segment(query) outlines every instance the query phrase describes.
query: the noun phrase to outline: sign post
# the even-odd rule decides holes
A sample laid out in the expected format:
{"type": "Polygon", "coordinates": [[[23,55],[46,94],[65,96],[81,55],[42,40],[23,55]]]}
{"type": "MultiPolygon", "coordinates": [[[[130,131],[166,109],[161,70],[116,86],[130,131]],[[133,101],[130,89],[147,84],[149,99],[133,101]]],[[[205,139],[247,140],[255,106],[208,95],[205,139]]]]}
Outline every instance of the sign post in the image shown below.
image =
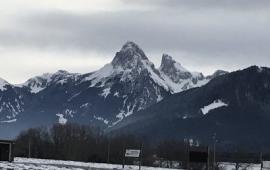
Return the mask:
{"type": "Polygon", "coordinates": [[[124,169],[125,163],[125,142],[123,145],[123,153],[122,151],[123,156],[122,169],[124,169]]]}
{"type": "Polygon", "coordinates": [[[143,145],[141,143],[140,149],[124,149],[125,153],[124,151],[123,158],[123,166],[122,166],[124,170],[125,162],[125,158],[139,158],[139,170],[141,170],[142,160],[142,149],[143,145]]]}
{"type": "Polygon", "coordinates": [[[143,144],[141,144],[140,149],[141,153],[140,151],[140,157],[139,170],[141,170],[142,160],[142,154],[143,144]]]}

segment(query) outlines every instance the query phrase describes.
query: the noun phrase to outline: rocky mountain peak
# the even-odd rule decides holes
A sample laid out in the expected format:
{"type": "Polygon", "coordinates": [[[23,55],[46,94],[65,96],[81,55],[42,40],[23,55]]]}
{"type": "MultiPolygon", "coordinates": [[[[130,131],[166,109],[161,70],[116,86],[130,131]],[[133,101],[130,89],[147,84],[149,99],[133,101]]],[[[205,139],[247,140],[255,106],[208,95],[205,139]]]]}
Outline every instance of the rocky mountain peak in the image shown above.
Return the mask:
{"type": "Polygon", "coordinates": [[[64,70],[59,70],[54,74],[58,74],[65,75],[70,74],[68,71],[64,70]]]}
{"type": "Polygon", "coordinates": [[[222,75],[229,73],[229,72],[222,70],[218,70],[214,72],[213,76],[216,76],[214,77],[222,75]]]}
{"type": "Polygon", "coordinates": [[[206,77],[209,79],[212,79],[219,76],[229,73],[229,72],[222,70],[217,70],[211,75],[206,77]]]}
{"type": "Polygon", "coordinates": [[[149,62],[149,61],[142,49],[136,44],[134,42],[128,41],[128,42],[124,44],[120,51],[116,53],[116,55],[113,60],[111,64],[115,67],[122,67],[123,69],[127,69],[138,68],[138,66],[142,65],[143,60],[147,62],[149,62]]]}
{"type": "Polygon", "coordinates": [[[171,78],[174,82],[178,82],[180,78],[181,79],[187,79],[192,77],[192,74],[179,63],[175,61],[172,57],[167,54],[163,54],[161,63],[160,70],[161,72],[171,78]]]}

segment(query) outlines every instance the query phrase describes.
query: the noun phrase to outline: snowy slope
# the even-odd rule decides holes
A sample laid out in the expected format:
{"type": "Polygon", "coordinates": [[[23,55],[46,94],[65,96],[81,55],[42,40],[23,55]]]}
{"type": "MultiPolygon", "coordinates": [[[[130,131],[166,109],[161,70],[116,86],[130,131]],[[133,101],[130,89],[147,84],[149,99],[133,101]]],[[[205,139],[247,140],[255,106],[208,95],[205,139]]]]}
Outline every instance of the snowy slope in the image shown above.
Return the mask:
{"type": "Polygon", "coordinates": [[[63,70],[60,70],[53,74],[49,73],[46,73],[40,76],[37,76],[26,81],[25,83],[16,85],[14,86],[19,87],[24,87],[28,88],[31,93],[38,93],[43,90],[49,86],[53,84],[60,84],[62,85],[68,81],[69,81],[69,79],[75,80],[78,75],[79,77],[79,74],[71,73],[68,72],[63,70]]]}

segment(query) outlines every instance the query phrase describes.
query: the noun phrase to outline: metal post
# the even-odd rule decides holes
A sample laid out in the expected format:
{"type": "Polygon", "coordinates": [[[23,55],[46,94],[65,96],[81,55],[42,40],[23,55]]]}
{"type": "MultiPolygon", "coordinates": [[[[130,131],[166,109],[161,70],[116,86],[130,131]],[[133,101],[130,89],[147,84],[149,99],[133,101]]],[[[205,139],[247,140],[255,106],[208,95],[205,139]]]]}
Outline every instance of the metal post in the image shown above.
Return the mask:
{"type": "Polygon", "coordinates": [[[210,170],[210,149],[208,145],[207,150],[208,154],[207,159],[207,170],[210,170]]]}
{"type": "Polygon", "coordinates": [[[12,162],[12,143],[10,143],[9,146],[9,162],[12,162]]]}
{"type": "Polygon", "coordinates": [[[123,158],[122,167],[124,170],[125,162],[125,142],[123,145],[123,158]]]}
{"type": "Polygon", "coordinates": [[[107,159],[107,163],[110,163],[110,150],[111,140],[109,136],[108,141],[108,146],[107,159]]]}
{"type": "Polygon", "coordinates": [[[28,147],[28,158],[31,158],[31,140],[29,138],[28,147]]]}
{"type": "Polygon", "coordinates": [[[260,158],[261,166],[261,170],[263,169],[263,155],[261,151],[260,154],[260,158]]]}
{"type": "Polygon", "coordinates": [[[190,168],[190,148],[189,143],[187,140],[186,145],[187,149],[186,147],[187,151],[187,159],[186,168],[189,170],[190,168]]]}
{"type": "Polygon", "coordinates": [[[213,138],[214,142],[213,151],[213,170],[215,170],[216,164],[216,133],[214,133],[213,138]]]}
{"type": "Polygon", "coordinates": [[[140,149],[140,159],[139,166],[139,170],[141,170],[142,163],[142,159],[143,149],[143,144],[141,144],[140,149]]]}
{"type": "Polygon", "coordinates": [[[215,170],[216,164],[216,141],[214,141],[213,155],[213,170],[215,170]]]}

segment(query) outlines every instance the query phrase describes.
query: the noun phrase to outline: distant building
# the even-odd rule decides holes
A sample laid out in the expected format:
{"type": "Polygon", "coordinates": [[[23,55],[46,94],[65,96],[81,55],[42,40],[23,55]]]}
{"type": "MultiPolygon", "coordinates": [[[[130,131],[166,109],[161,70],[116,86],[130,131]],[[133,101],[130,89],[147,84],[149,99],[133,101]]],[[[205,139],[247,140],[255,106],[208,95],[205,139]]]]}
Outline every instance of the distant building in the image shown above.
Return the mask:
{"type": "Polygon", "coordinates": [[[0,161],[7,161],[12,162],[14,159],[14,141],[4,140],[0,140],[0,161]]]}

